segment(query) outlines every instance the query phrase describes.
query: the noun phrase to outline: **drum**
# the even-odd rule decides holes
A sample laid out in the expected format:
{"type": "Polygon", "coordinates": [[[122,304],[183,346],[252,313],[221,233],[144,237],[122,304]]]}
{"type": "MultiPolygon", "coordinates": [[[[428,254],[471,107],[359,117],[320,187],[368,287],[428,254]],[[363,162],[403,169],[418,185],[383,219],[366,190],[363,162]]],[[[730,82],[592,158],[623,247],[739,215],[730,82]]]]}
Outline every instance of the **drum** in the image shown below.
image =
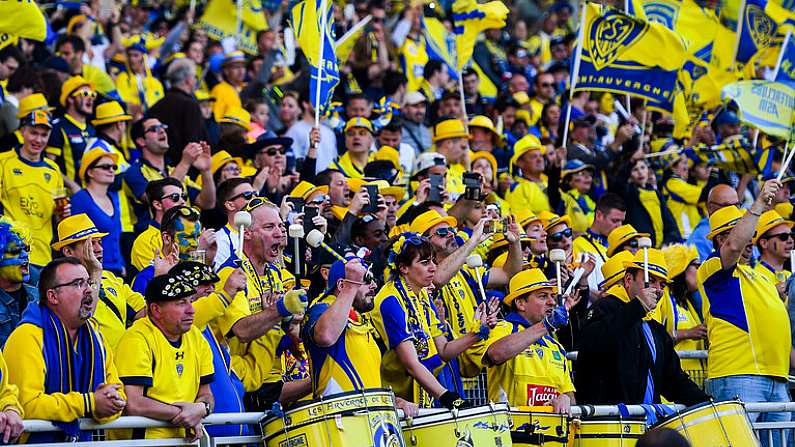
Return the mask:
{"type": "Polygon", "coordinates": [[[742,403],[737,401],[728,401],[719,403],[709,402],[688,408],[655,426],[653,430],[664,428],[669,428],[677,431],[689,440],[692,447],[743,446],[743,447],[760,446],[752,430],[752,426],[742,403]]]}
{"type": "Polygon", "coordinates": [[[514,447],[541,446],[568,447],[569,425],[567,416],[553,413],[552,406],[514,407],[510,413],[512,421],[511,438],[514,447]]]}
{"type": "Polygon", "coordinates": [[[646,432],[646,424],[644,419],[634,419],[586,420],[574,419],[569,427],[573,435],[573,447],[634,447],[638,440],[646,432]]]}
{"type": "Polygon", "coordinates": [[[345,446],[404,447],[393,394],[390,390],[372,389],[359,392],[348,392],[310,401],[288,411],[282,416],[267,416],[259,421],[264,444],[268,447],[336,447],[345,446]]]}
{"type": "Polygon", "coordinates": [[[509,415],[507,404],[492,404],[484,406],[476,407],[455,412],[444,410],[431,410],[418,417],[402,421],[402,429],[406,447],[511,447],[511,439],[509,415]]]}

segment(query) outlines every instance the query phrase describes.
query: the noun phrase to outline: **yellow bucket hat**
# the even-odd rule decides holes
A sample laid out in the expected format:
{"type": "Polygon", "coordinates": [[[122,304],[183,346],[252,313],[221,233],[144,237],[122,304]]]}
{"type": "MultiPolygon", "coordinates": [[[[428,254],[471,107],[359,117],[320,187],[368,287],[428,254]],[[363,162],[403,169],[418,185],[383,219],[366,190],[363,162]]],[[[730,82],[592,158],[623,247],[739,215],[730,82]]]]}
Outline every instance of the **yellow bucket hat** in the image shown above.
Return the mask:
{"type": "Polygon", "coordinates": [[[731,230],[743,215],[744,214],[740,209],[735,206],[727,206],[716,211],[709,217],[710,231],[707,236],[707,239],[712,240],[717,235],[731,230]]]}
{"type": "Polygon", "coordinates": [[[500,136],[495,127],[492,120],[485,116],[481,115],[477,115],[470,120],[468,124],[469,128],[477,127],[484,128],[492,132],[495,136],[500,137],[500,136]]]}
{"type": "Polygon", "coordinates": [[[469,139],[470,137],[462,121],[458,119],[449,119],[438,122],[433,128],[433,133],[432,142],[435,143],[442,140],[454,138],[464,138],[469,139]]]}
{"type": "Polygon", "coordinates": [[[557,289],[555,282],[547,279],[542,270],[534,268],[522,271],[511,278],[509,285],[509,292],[503,300],[504,304],[510,306],[513,301],[517,298],[537,290],[546,289],[551,289],[554,293],[557,289]]]}
{"type": "Polygon", "coordinates": [[[125,113],[121,105],[116,101],[108,101],[97,106],[95,112],[95,118],[91,122],[92,126],[96,126],[123,121],[130,121],[133,117],[130,115],[125,113]]]}
{"type": "Polygon", "coordinates": [[[250,113],[244,109],[239,107],[233,107],[228,109],[218,123],[227,123],[234,124],[238,125],[242,127],[247,131],[251,131],[251,120],[250,113]]]}
{"type": "Polygon", "coordinates": [[[67,79],[63,84],[61,88],[61,93],[59,99],[61,105],[65,107],[67,98],[80,88],[84,86],[87,86],[94,90],[93,84],[81,76],[73,76],[67,79]]]}
{"type": "Polygon", "coordinates": [[[211,160],[211,173],[214,175],[217,171],[221,169],[227,164],[231,162],[237,163],[239,168],[242,170],[244,166],[244,161],[239,157],[232,157],[226,150],[221,150],[212,155],[211,160]]]}
{"type": "Polygon", "coordinates": [[[531,223],[536,222],[536,221],[541,222],[542,220],[539,216],[535,215],[530,209],[524,208],[519,210],[515,214],[516,220],[520,227],[524,228],[531,223]]]}
{"type": "Polygon", "coordinates": [[[755,234],[752,241],[754,244],[768,231],[779,225],[786,225],[791,230],[795,226],[795,222],[789,220],[785,220],[776,210],[771,210],[764,213],[760,216],[755,234]]]}
{"type": "Polygon", "coordinates": [[[442,216],[437,210],[429,210],[417,217],[410,225],[410,231],[423,235],[431,228],[440,223],[446,223],[452,227],[457,228],[457,221],[455,217],[449,216],[442,216]]]}
{"type": "Polygon", "coordinates": [[[624,262],[631,262],[634,258],[634,256],[630,251],[624,250],[608,258],[606,262],[601,266],[601,270],[604,280],[599,285],[599,289],[603,290],[607,290],[618,282],[623,276],[625,271],[624,262]]]}
{"type": "MultiPolygon", "coordinates": [[[[657,277],[666,281],[669,281],[668,268],[664,255],[661,250],[650,248],[648,251],[648,264],[649,274],[657,277]]],[[[624,268],[626,269],[633,268],[644,269],[644,254],[643,250],[639,250],[633,257],[633,259],[624,262],[624,268]]]]}
{"type": "Polygon", "coordinates": [[[694,261],[698,261],[698,251],[696,247],[692,245],[680,244],[673,244],[662,249],[666,262],[669,265],[668,272],[670,278],[675,278],[684,272],[694,261]]]}
{"type": "Polygon", "coordinates": [[[496,180],[498,165],[496,159],[493,154],[487,151],[479,151],[475,152],[470,152],[470,164],[472,165],[476,160],[481,159],[486,159],[489,163],[492,169],[492,177],[496,180]]]}
{"type": "Polygon", "coordinates": [[[92,163],[104,157],[108,157],[112,159],[114,164],[118,164],[119,154],[115,152],[110,152],[98,147],[88,151],[83,154],[79,171],[79,178],[85,181],[85,174],[92,163]]]}
{"type": "Polygon", "coordinates": [[[49,112],[53,111],[55,107],[50,107],[45,96],[41,93],[34,93],[23,98],[19,102],[19,106],[17,114],[17,118],[19,119],[32,112],[38,110],[43,110],[49,112]]]}
{"type": "Polygon", "coordinates": [[[545,146],[541,144],[540,140],[532,134],[528,134],[517,141],[514,145],[514,154],[511,158],[509,167],[511,171],[514,164],[525,154],[534,150],[539,150],[542,154],[545,154],[546,150],[545,146]]]}
{"type": "Polygon", "coordinates": [[[87,214],[82,213],[67,217],[60,222],[57,227],[58,241],[51,244],[54,250],[59,251],[66,246],[92,237],[101,238],[109,234],[100,232],[87,214]]]}
{"type": "Polygon", "coordinates": [[[542,211],[538,216],[541,221],[545,231],[547,231],[553,227],[562,223],[567,224],[570,228],[571,224],[571,220],[568,215],[560,216],[554,213],[547,211],[542,211]]]}
{"type": "Polygon", "coordinates": [[[607,255],[612,256],[617,248],[631,239],[651,236],[647,233],[639,233],[631,224],[626,224],[614,229],[608,236],[608,244],[607,255]]]}

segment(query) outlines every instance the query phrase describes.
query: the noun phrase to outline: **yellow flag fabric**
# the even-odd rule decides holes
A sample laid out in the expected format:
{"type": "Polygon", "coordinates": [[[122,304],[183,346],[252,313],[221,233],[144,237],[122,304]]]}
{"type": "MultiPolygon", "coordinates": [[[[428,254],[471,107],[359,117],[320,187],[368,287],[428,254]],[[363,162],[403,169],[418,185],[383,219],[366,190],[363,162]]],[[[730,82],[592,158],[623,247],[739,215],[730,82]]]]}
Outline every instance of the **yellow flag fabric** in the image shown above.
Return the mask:
{"type": "Polygon", "coordinates": [[[795,11],[786,8],[777,2],[771,0],[767,2],[765,10],[768,16],[778,24],[779,28],[778,32],[781,34],[785,34],[788,29],[795,32],[795,11]]]}
{"type": "Polygon", "coordinates": [[[39,41],[44,41],[46,37],[47,31],[45,17],[35,2],[31,0],[14,0],[12,1],[0,1],[0,33],[14,34],[18,37],[26,38],[39,41]]]}
{"type": "Polygon", "coordinates": [[[346,63],[356,43],[366,28],[366,26],[361,26],[355,30],[347,32],[335,42],[335,53],[340,64],[346,63]]]}
{"type": "Polygon", "coordinates": [[[455,38],[457,57],[457,69],[460,71],[472,57],[477,38],[482,31],[489,29],[500,29],[505,27],[509,10],[501,1],[497,0],[483,4],[479,4],[474,0],[456,0],[452,5],[455,38]]]}
{"type": "Polygon", "coordinates": [[[423,81],[423,68],[429,59],[425,47],[425,39],[420,38],[419,41],[415,41],[408,37],[401,48],[400,53],[401,64],[407,79],[407,91],[418,91],[423,81]]]}
{"type": "Polygon", "coordinates": [[[768,135],[784,138],[789,138],[791,125],[793,121],[793,112],[795,108],[795,89],[784,83],[755,80],[750,80],[733,83],[723,88],[722,95],[725,101],[732,100],[739,106],[738,116],[742,121],[761,130],[768,135]]]}
{"type": "Polygon", "coordinates": [[[259,0],[243,0],[242,11],[242,32],[238,33],[236,20],[237,8],[236,2],[229,0],[209,0],[203,15],[196,26],[205,30],[211,38],[220,41],[228,37],[239,37],[238,49],[252,55],[257,54],[257,47],[256,36],[258,32],[267,29],[267,25],[262,6],[259,0]]]}

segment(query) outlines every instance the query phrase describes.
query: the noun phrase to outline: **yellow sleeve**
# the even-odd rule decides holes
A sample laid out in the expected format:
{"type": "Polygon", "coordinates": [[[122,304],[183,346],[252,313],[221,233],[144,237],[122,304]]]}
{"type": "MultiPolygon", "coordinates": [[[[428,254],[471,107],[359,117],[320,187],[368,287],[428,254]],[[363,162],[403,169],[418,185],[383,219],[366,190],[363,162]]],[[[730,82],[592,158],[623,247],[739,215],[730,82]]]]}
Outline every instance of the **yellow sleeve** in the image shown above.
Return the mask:
{"type": "Polygon", "coordinates": [[[0,411],[5,411],[11,409],[17,412],[24,418],[24,412],[18,400],[19,393],[17,387],[9,382],[9,374],[8,367],[2,355],[0,355],[0,411]]]}
{"type": "Polygon", "coordinates": [[[93,405],[93,393],[81,393],[77,392],[48,394],[44,393],[46,368],[43,357],[42,346],[42,330],[38,327],[31,324],[22,324],[13,331],[7,341],[2,354],[7,360],[9,382],[19,388],[19,401],[28,419],[35,419],[68,422],[87,415],[88,411],[93,405]]]}
{"type": "Polygon", "coordinates": [[[213,292],[208,295],[197,300],[193,303],[194,311],[194,325],[198,328],[202,328],[217,318],[224,314],[231,301],[224,292],[213,292]]]}
{"type": "MultiPolygon", "coordinates": [[[[246,293],[242,291],[237,293],[223,315],[219,316],[215,321],[220,331],[225,337],[228,336],[234,325],[238,321],[251,314],[246,293]]],[[[226,283],[226,280],[233,271],[233,267],[224,267],[217,273],[220,279],[216,286],[216,293],[223,293],[222,285],[226,283]]]]}
{"type": "Polygon", "coordinates": [[[557,389],[560,394],[571,393],[575,392],[575,388],[571,379],[571,375],[568,369],[561,374],[561,382],[557,385],[557,389]]]}
{"type": "MultiPolygon", "coordinates": [[[[716,273],[722,270],[722,262],[720,256],[715,256],[709,258],[705,261],[699,267],[697,271],[697,278],[701,289],[706,280],[716,273]]],[[[706,298],[703,293],[702,294],[702,298],[706,298]]]]}
{"type": "Polygon", "coordinates": [[[679,197],[681,202],[683,201],[689,204],[697,204],[701,195],[702,188],[698,186],[690,184],[679,178],[670,178],[666,184],[666,188],[669,192],[669,194],[673,194],[679,197]]]}
{"type": "Polygon", "coordinates": [[[213,110],[215,120],[218,121],[222,118],[227,110],[234,107],[241,107],[241,102],[238,93],[232,86],[225,82],[221,82],[212,89],[211,96],[215,97],[216,101],[213,110]]]}
{"type": "Polygon", "coordinates": [[[146,305],[144,297],[140,293],[133,291],[131,287],[125,283],[122,282],[122,287],[120,293],[123,297],[125,301],[136,313],[143,309],[146,305]]]}
{"type": "Polygon", "coordinates": [[[162,249],[162,240],[159,232],[151,231],[148,228],[135,239],[131,252],[131,262],[136,269],[140,271],[147,267],[152,261],[154,257],[155,248],[162,249]]]}
{"type": "Polygon", "coordinates": [[[512,325],[502,319],[489,333],[488,337],[485,341],[485,348],[483,351],[484,356],[482,360],[483,365],[491,365],[489,358],[487,354],[490,347],[496,342],[512,333],[512,325]]]}
{"type": "Polygon", "coordinates": [[[271,334],[272,330],[247,345],[247,350],[245,354],[240,356],[233,356],[232,362],[232,366],[237,371],[242,372],[245,377],[240,378],[247,392],[255,391],[264,383],[266,379],[271,373],[277,360],[276,355],[276,351],[280,338],[271,334]]]}
{"type": "Polygon", "coordinates": [[[122,100],[129,104],[139,104],[140,102],[137,96],[137,92],[133,91],[138,88],[130,82],[130,75],[126,72],[122,72],[116,77],[115,84],[115,88],[122,100]]]}

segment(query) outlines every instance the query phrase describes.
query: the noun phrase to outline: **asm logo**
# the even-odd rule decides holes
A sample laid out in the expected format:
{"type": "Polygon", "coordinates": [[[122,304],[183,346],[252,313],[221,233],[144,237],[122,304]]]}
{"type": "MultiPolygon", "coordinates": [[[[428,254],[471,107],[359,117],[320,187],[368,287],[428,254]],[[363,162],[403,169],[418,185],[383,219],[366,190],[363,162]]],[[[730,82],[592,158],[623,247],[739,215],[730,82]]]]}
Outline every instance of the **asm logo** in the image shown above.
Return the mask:
{"type": "Polygon", "coordinates": [[[17,168],[14,168],[12,172],[13,172],[14,175],[21,175],[23,174],[21,170],[17,168]]]}

